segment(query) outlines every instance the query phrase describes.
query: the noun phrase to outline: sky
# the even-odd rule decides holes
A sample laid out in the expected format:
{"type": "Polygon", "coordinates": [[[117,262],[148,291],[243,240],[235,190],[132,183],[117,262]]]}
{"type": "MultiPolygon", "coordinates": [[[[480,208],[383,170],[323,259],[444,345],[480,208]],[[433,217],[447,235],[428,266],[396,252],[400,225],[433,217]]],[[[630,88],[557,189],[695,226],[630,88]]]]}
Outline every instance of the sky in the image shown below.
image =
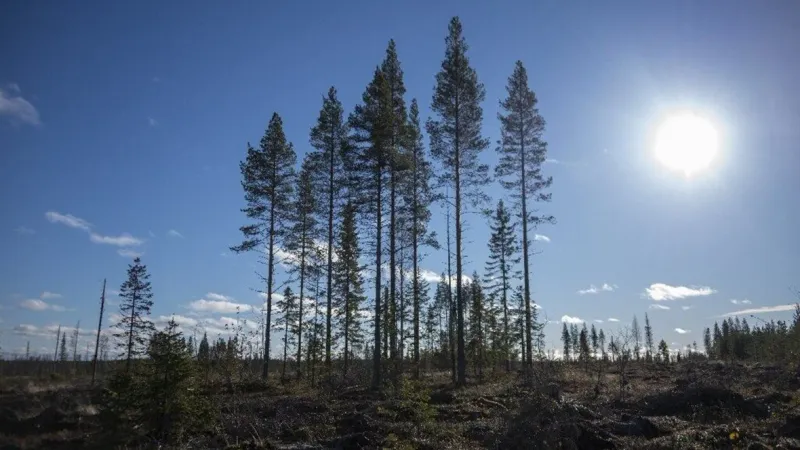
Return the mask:
{"type": "MultiPolygon", "coordinates": [[[[539,228],[532,265],[533,298],[540,305],[549,347],[559,348],[560,321],[591,323],[610,331],[648,313],[655,335],[677,348],[702,339],[702,329],[727,314],[764,319],[789,319],[800,283],[800,209],[796,208],[799,191],[800,100],[795,82],[800,76],[800,4],[774,0],[768,9],[752,1],[656,2],[431,2],[290,2],[278,6],[268,2],[199,3],[193,2],[3,2],[0,6],[0,42],[4,42],[0,70],[0,247],[0,345],[4,354],[23,352],[28,340],[33,351],[52,352],[55,326],[85,328],[97,327],[97,310],[103,279],[108,279],[109,314],[117,311],[117,291],[133,255],[140,254],[150,273],[154,294],[153,316],[160,324],[172,315],[215,332],[236,317],[231,305],[260,305],[256,257],[228,252],[241,238],[243,196],[238,166],[248,142],[258,142],[273,112],[279,112],[299,157],[309,151],[308,135],[328,88],[335,85],[348,114],[359,100],[390,39],[395,39],[407,86],[406,101],[417,98],[426,120],[451,16],[461,17],[472,64],[485,88],[483,133],[492,143],[481,159],[494,166],[499,135],[498,105],[516,60],[523,60],[546,122],[550,161],[543,170],[554,178],[551,203],[536,206],[558,222],[539,228]],[[712,121],[719,135],[719,154],[707,169],[689,177],[669,169],[654,158],[654,135],[659,123],[677,111],[692,111],[712,121]]],[[[488,253],[486,219],[472,213],[464,237],[466,272],[482,272],[488,253]]],[[[422,267],[434,274],[445,269],[446,253],[427,249],[422,267]]],[[[444,235],[443,210],[434,207],[431,228],[444,235]]],[[[495,183],[485,189],[495,202],[508,195],[495,183]]]]}

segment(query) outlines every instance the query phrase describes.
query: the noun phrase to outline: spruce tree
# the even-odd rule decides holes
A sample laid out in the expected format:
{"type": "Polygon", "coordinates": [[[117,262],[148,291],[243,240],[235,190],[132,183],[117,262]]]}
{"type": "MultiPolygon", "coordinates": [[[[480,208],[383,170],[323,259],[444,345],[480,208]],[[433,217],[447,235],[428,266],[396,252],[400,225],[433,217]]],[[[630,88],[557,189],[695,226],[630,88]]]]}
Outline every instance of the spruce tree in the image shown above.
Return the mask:
{"type": "Polygon", "coordinates": [[[484,347],[485,342],[484,327],[484,298],[483,291],[478,274],[476,271],[473,275],[473,279],[469,286],[469,295],[471,303],[470,307],[469,324],[470,337],[469,341],[472,348],[471,357],[479,378],[482,380],[483,374],[483,367],[485,362],[484,347]]]}
{"type": "Polygon", "coordinates": [[[132,359],[145,353],[147,344],[155,329],[153,323],[148,317],[151,313],[151,308],[153,304],[153,295],[146,266],[142,264],[140,258],[136,257],[128,267],[128,279],[122,283],[119,294],[120,302],[120,320],[116,325],[117,331],[114,335],[118,342],[117,346],[121,349],[120,357],[126,358],[125,373],[130,373],[132,359]]]}
{"type": "Polygon", "coordinates": [[[347,376],[350,361],[354,346],[363,344],[364,338],[359,314],[364,300],[363,281],[359,262],[360,254],[356,224],[356,209],[352,203],[348,203],[344,206],[341,227],[337,250],[338,260],[334,266],[336,275],[334,287],[339,301],[337,308],[339,312],[338,325],[342,335],[344,347],[343,352],[343,376],[347,376]]]}
{"type": "Polygon", "coordinates": [[[431,217],[430,206],[434,199],[434,195],[431,187],[432,169],[430,164],[425,156],[425,152],[420,124],[419,109],[416,99],[412,99],[406,137],[409,146],[407,156],[409,165],[403,190],[405,207],[408,211],[410,226],[412,277],[412,298],[414,362],[414,377],[418,379],[420,375],[420,319],[422,299],[422,285],[425,281],[421,279],[419,263],[421,258],[420,246],[427,245],[438,249],[435,232],[429,232],[428,225],[431,217]]]}
{"type": "Polygon", "coordinates": [[[490,224],[491,234],[489,240],[489,259],[486,264],[486,275],[488,280],[487,289],[490,295],[496,296],[500,299],[502,314],[502,328],[501,337],[506,371],[510,371],[510,356],[511,352],[509,322],[509,298],[511,287],[511,280],[520,274],[514,267],[519,261],[517,239],[511,217],[502,200],[499,200],[491,225],[490,224]]]}
{"type": "Polygon", "coordinates": [[[283,243],[291,213],[294,184],[296,156],[292,144],[288,142],[284,133],[282,118],[274,112],[258,148],[254,148],[248,142],[246,159],[239,164],[242,177],[241,185],[245,193],[246,207],[241,210],[254,223],[239,227],[245,238],[240,245],[231,247],[231,251],[238,253],[265,249],[267,263],[266,286],[266,318],[264,332],[264,359],[262,371],[262,377],[267,380],[270,355],[270,331],[272,327],[272,302],[274,285],[275,255],[278,246],[283,243]]]}
{"type": "Polygon", "coordinates": [[[571,339],[570,332],[568,326],[566,322],[564,322],[562,328],[562,334],[561,338],[563,345],[563,358],[566,362],[570,360],[571,339]]]}
{"type": "Polygon", "coordinates": [[[318,151],[313,155],[315,180],[314,187],[318,194],[325,197],[325,206],[319,209],[327,225],[326,305],[325,336],[325,366],[330,371],[331,360],[333,281],[334,274],[333,263],[336,217],[340,210],[340,202],[348,184],[345,160],[348,149],[348,126],[344,119],[342,105],[338,98],[336,89],[331,87],[323,102],[316,125],[312,129],[310,135],[310,143],[318,151]]]}
{"type": "Polygon", "coordinates": [[[645,343],[647,348],[646,359],[648,361],[650,361],[653,355],[654,350],[654,346],[652,330],[647,313],[645,313],[645,343]]]}
{"type": "Polygon", "coordinates": [[[594,324],[592,324],[590,333],[592,352],[593,357],[597,359],[597,354],[599,346],[599,337],[596,328],[594,324]]]}
{"type": "Polygon", "coordinates": [[[304,306],[306,299],[306,289],[307,281],[311,278],[314,268],[311,262],[311,254],[315,245],[315,238],[320,235],[319,224],[317,220],[318,204],[316,200],[314,173],[315,169],[313,156],[305,155],[297,181],[295,204],[293,211],[294,215],[290,232],[286,235],[286,249],[298,259],[297,264],[292,266],[290,272],[299,279],[299,296],[297,318],[299,329],[297,336],[297,375],[299,379],[301,372],[302,350],[302,341],[304,325],[304,306]]]}
{"type": "Polygon", "coordinates": [[[66,338],[66,334],[65,332],[62,336],[60,347],[59,357],[59,361],[64,362],[66,362],[68,359],[67,345],[66,338]]]}
{"type": "Polygon", "coordinates": [[[606,337],[604,332],[601,328],[598,335],[599,348],[600,346],[602,360],[606,360],[606,337]]]}
{"type": "Polygon", "coordinates": [[[588,331],[585,323],[584,323],[579,334],[579,359],[585,362],[589,357],[589,340],[588,331]]]}
{"type": "Polygon", "coordinates": [[[210,349],[207,334],[205,331],[201,340],[198,346],[197,359],[203,363],[208,363],[210,356],[210,349]]]}
{"type": "Polygon", "coordinates": [[[664,363],[669,363],[670,358],[669,357],[669,350],[666,342],[662,339],[659,343],[658,348],[661,358],[664,363]]]}
{"type": "Polygon", "coordinates": [[[462,26],[458,17],[453,17],[449,25],[449,34],[445,41],[446,49],[440,72],[436,75],[436,85],[431,108],[438,118],[427,122],[427,129],[431,139],[431,153],[442,163],[445,173],[442,181],[453,186],[454,192],[457,328],[457,385],[466,384],[466,358],[465,351],[463,285],[463,260],[462,243],[464,200],[469,200],[477,206],[485,202],[487,197],[480,188],[489,183],[488,166],[479,162],[479,153],[488,147],[489,142],[481,136],[482,116],[481,102],[485,99],[485,88],[478,81],[476,72],[470,65],[466,54],[468,47],[462,33],[462,26]]]}
{"type": "Polygon", "coordinates": [[[578,358],[580,351],[580,333],[579,328],[577,324],[570,324],[570,334],[572,350],[573,358],[578,358]]]}
{"type": "Polygon", "coordinates": [[[712,346],[711,334],[710,330],[707,326],[704,331],[703,338],[705,352],[707,357],[710,359],[713,357],[712,352],[713,351],[712,346]]]}
{"type": "Polygon", "coordinates": [[[374,305],[375,309],[372,389],[378,389],[382,383],[381,348],[382,317],[381,296],[382,283],[381,278],[383,255],[383,201],[386,169],[390,159],[390,140],[392,121],[391,92],[389,84],[381,70],[376,68],[373,79],[362,96],[362,104],[357,105],[348,120],[352,131],[352,142],[356,147],[356,162],[353,175],[359,187],[360,196],[356,199],[359,203],[361,211],[367,222],[374,221],[374,240],[373,255],[375,259],[375,288],[374,305]]]}
{"type": "MultiPolygon", "coordinates": [[[[555,222],[554,216],[536,215],[536,211],[530,209],[529,201],[538,202],[550,202],[551,194],[547,191],[552,184],[552,177],[547,177],[541,172],[547,156],[547,144],[542,138],[545,126],[545,121],[538,111],[536,94],[529,88],[527,72],[521,61],[517,61],[513,73],[509,78],[506,90],[508,95],[500,104],[503,111],[497,115],[501,123],[501,139],[497,150],[501,158],[495,169],[495,176],[501,179],[501,185],[512,193],[512,198],[517,200],[515,207],[521,221],[522,234],[523,281],[525,300],[527,351],[531,352],[530,343],[532,339],[530,269],[531,242],[528,235],[531,229],[543,224],[555,222]]],[[[530,364],[530,353],[528,359],[530,364]]]]}

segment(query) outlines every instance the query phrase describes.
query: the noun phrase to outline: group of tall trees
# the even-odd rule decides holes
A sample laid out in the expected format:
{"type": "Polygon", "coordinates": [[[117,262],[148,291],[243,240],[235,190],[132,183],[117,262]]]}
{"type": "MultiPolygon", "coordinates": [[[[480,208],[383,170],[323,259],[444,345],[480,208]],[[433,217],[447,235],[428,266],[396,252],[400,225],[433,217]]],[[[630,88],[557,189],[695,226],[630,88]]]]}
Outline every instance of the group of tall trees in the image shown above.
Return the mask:
{"type": "Polygon", "coordinates": [[[751,327],[746,318],[727,318],[704,330],[703,339],[706,354],[711,358],[729,361],[733,360],[746,361],[750,360],[767,361],[796,361],[800,351],[800,305],[797,305],[792,321],[774,320],[767,322],[752,316],[758,322],[751,327]]]}
{"type": "Polygon", "coordinates": [[[513,201],[511,205],[498,204],[490,247],[492,256],[487,266],[488,302],[476,275],[467,287],[463,232],[468,211],[485,212],[489,199],[484,190],[491,179],[489,167],[480,161],[480,154],[491,146],[482,131],[485,90],[470,62],[460,20],[452,18],[445,41],[445,55],[436,79],[431,106],[433,115],[426,122],[430,153],[426,152],[418,102],[413,98],[407,106],[403,73],[394,41],[390,41],[383,61],[377,67],[358,104],[346,119],[335,88],[330,88],[309,138],[314,151],[306,152],[297,174],[295,148],[286,138],[281,117],[275,112],[258,147],[247,145],[247,155],[240,167],[249,223],[241,228],[244,240],[231,250],[264,252],[265,276],[264,378],[268,376],[276,266],[288,251],[293,268],[291,282],[299,283],[299,298],[289,306],[283,295],[281,324],[286,347],[292,334],[298,368],[303,357],[303,335],[309,343],[324,342],[324,366],[330,371],[334,349],[339,350],[346,372],[350,358],[371,345],[374,386],[379,386],[385,373],[398,374],[406,358],[411,360],[414,375],[419,377],[422,355],[434,341],[434,319],[443,313],[447,320],[439,328],[446,329],[445,349],[454,364],[454,382],[465,384],[468,342],[476,352],[472,358],[483,358],[485,344],[490,341],[508,369],[511,365],[514,319],[519,321],[520,352],[524,361],[532,362],[537,329],[531,297],[531,229],[554,220],[552,216],[538,215],[532,203],[549,201],[552,179],[541,172],[548,148],[542,138],[545,125],[522,63],[518,61],[507,84],[507,97],[500,102],[501,137],[497,149],[500,159],[494,173],[513,201]],[[439,283],[436,301],[431,305],[420,265],[426,247],[439,248],[438,236],[429,229],[430,205],[439,200],[447,210],[446,244],[448,261],[446,283],[439,283]],[[364,273],[369,273],[374,287],[372,312],[367,314],[364,273]],[[372,315],[372,342],[365,338],[363,318],[372,315]],[[324,277],[324,286],[315,288],[313,297],[306,297],[310,281],[324,277]],[[318,301],[323,301],[323,327],[318,326],[318,301]],[[304,315],[303,305],[313,305],[316,313],[304,315]],[[435,169],[428,157],[440,163],[435,169]],[[520,295],[513,290],[522,282],[520,295]],[[362,267],[362,258],[373,261],[362,267]],[[521,239],[514,229],[519,224],[521,239]],[[411,339],[410,353],[405,343],[411,339]]]}

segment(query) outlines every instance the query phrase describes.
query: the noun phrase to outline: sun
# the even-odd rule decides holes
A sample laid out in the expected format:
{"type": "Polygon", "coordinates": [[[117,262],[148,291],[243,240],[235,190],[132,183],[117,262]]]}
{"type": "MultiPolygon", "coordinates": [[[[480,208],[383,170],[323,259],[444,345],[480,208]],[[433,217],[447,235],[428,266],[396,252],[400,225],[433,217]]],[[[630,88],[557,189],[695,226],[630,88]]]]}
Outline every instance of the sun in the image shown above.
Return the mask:
{"type": "Polygon", "coordinates": [[[716,129],[709,121],[692,113],[685,113],[678,115],[671,116],[662,123],[657,132],[655,143],[655,154],[657,159],[668,168],[682,172],[688,177],[708,167],[715,157],[718,150],[718,137],[716,129]]]}

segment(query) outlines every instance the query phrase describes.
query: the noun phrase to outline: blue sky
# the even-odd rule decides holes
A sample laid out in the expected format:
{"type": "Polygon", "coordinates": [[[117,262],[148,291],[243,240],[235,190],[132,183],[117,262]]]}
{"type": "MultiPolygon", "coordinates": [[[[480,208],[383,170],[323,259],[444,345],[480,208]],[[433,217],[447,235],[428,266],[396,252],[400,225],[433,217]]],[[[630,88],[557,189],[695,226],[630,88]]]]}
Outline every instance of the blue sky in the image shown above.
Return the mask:
{"type": "MultiPolygon", "coordinates": [[[[196,309],[207,302],[258,304],[255,257],[228,255],[227,248],[240,240],[242,196],[238,167],[247,141],[258,142],[273,111],[281,113],[287,134],[300,155],[309,150],[308,136],[328,87],[335,84],[348,113],[358,100],[392,37],[396,40],[410,102],[416,96],[426,119],[451,15],[461,16],[472,62],[486,88],[483,131],[495,143],[499,137],[497,110],[516,59],[524,61],[547,124],[554,201],[541,209],[556,216],[558,225],[543,227],[533,263],[533,290],[549,320],[602,320],[606,330],[648,312],[657,336],[680,346],[702,339],[701,330],[722,314],[760,307],[759,318],[789,318],[791,312],[771,311],[796,299],[791,289],[800,286],[800,212],[797,208],[800,104],[795,87],[800,71],[800,32],[793,21],[800,6],[787,0],[761,7],[755,2],[571,2],[404,2],[319,2],[203,4],[184,2],[4,2],[0,7],[0,42],[4,42],[0,78],[0,185],[3,193],[0,220],[0,323],[3,352],[51,345],[51,326],[96,325],[96,308],[103,278],[118,290],[132,252],[140,252],[152,275],[156,317],[177,314],[219,327],[231,313],[196,309]],[[712,120],[720,135],[720,154],[707,170],[688,178],[661,165],[653,157],[653,134],[660,120],[675,110],[692,110],[712,120]]],[[[487,223],[469,215],[465,241],[467,271],[482,270],[486,257],[487,223]]],[[[422,266],[437,273],[444,269],[444,251],[428,254],[422,266]]],[[[559,324],[547,327],[547,342],[557,347],[559,324]]],[[[437,208],[432,226],[443,235],[443,221],[437,208]]],[[[495,201],[505,195],[495,184],[488,190],[495,201]]],[[[495,163],[494,143],[483,159],[495,163]]]]}

